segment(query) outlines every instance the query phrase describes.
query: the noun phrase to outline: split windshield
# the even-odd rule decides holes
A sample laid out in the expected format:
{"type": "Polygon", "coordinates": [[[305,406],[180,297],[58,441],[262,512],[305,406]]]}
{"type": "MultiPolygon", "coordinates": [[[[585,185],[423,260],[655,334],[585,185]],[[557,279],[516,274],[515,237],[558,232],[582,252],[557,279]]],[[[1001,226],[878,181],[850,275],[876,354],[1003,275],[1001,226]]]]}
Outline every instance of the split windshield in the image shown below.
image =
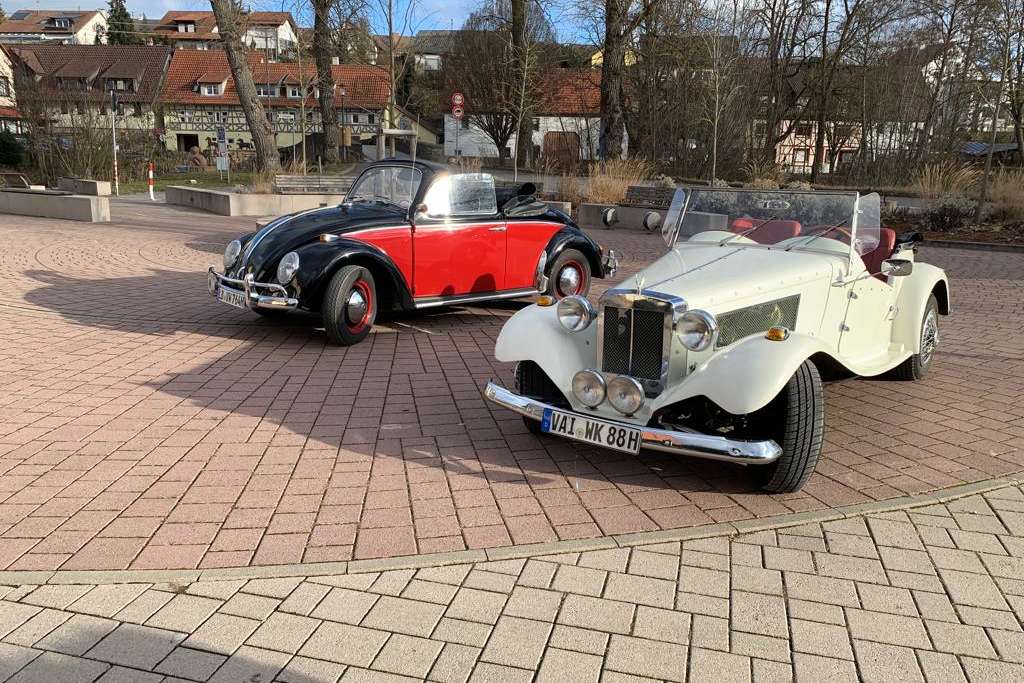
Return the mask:
{"type": "Polygon", "coordinates": [[[346,202],[373,202],[408,209],[416,195],[422,179],[422,175],[419,169],[407,166],[382,166],[367,169],[359,176],[346,196],[346,202]]]}
{"type": "Polygon", "coordinates": [[[777,249],[798,250],[821,250],[839,253],[849,253],[851,243],[856,254],[866,254],[879,244],[880,220],[880,200],[877,194],[860,196],[855,192],[825,192],[819,191],[680,188],[676,191],[663,225],[663,234],[670,245],[678,241],[712,241],[739,246],[765,246],[777,249]]]}

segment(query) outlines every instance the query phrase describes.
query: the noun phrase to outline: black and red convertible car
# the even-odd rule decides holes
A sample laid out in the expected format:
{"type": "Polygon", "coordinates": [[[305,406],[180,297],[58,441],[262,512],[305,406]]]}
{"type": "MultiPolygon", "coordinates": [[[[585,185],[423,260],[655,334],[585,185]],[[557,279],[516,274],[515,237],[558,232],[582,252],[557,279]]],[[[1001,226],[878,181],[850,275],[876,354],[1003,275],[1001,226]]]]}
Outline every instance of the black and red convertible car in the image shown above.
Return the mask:
{"type": "Polygon", "coordinates": [[[528,183],[512,189],[496,189],[493,177],[485,173],[461,173],[424,161],[385,160],[368,166],[356,179],[342,204],[279,217],[258,231],[230,242],[225,251],[223,275],[210,266],[208,292],[223,303],[265,314],[301,309],[321,314],[328,338],[346,346],[366,338],[378,313],[521,297],[543,293],[559,298],[588,293],[592,277],[611,277],[618,265],[614,251],[606,253],[566,215],[536,200],[534,186],[528,183]]]}

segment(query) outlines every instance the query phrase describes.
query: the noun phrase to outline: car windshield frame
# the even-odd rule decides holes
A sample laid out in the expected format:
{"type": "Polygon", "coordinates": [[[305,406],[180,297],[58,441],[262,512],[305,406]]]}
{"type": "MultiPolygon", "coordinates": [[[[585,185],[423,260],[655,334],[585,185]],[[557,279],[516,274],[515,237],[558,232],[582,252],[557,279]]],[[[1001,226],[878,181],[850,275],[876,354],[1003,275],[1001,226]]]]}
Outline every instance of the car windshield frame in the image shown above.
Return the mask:
{"type": "Polygon", "coordinates": [[[845,253],[851,263],[877,246],[880,232],[880,199],[877,194],[861,195],[857,191],[781,190],[761,190],[745,188],[718,188],[685,186],[677,189],[665,217],[662,230],[663,238],[670,247],[690,240],[698,235],[717,230],[725,235],[716,241],[721,245],[782,251],[800,251],[820,253],[836,256],[845,253]],[[762,243],[755,241],[758,229],[770,221],[784,221],[798,224],[798,235],[775,243],[762,243]],[[830,240],[847,247],[841,251],[820,241],[829,237],[827,228],[839,228],[850,234],[849,245],[843,240],[830,240]],[[749,209],[752,202],[760,202],[763,211],[757,216],[739,212],[744,203],[736,200],[740,195],[747,195],[752,199],[744,204],[749,209]],[[814,213],[818,223],[811,233],[802,233],[806,215],[814,213]],[[691,225],[692,232],[683,229],[684,222],[699,215],[700,219],[691,225]],[[785,213],[794,205],[804,208],[803,212],[797,210],[795,215],[785,213]],[[708,225],[704,230],[694,229],[701,223],[708,225]],[[832,202],[832,207],[826,207],[826,202],[832,202]],[[741,220],[749,225],[739,225],[741,220]]]}
{"type": "Polygon", "coordinates": [[[405,212],[409,211],[419,194],[424,180],[422,170],[412,165],[400,164],[387,164],[367,168],[354,181],[345,198],[345,203],[353,203],[362,201],[373,202],[405,212]],[[388,192],[395,189],[394,185],[395,181],[408,183],[411,188],[407,196],[404,191],[400,193],[388,192]],[[377,188],[368,187],[366,193],[362,194],[358,193],[362,185],[374,182],[381,183],[377,188]],[[412,175],[412,180],[396,178],[401,173],[408,173],[412,175]],[[384,183],[392,187],[383,187],[384,183]],[[392,177],[386,177],[390,173],[392,177]]]}

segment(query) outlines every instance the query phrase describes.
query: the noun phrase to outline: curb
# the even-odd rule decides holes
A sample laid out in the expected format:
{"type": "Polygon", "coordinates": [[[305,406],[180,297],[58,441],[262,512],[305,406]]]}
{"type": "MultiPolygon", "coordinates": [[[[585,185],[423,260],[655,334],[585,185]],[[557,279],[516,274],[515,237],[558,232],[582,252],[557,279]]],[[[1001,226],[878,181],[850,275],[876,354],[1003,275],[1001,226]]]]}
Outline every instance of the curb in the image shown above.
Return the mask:
{"type": "Polygon", "coordinates": [[[1024,478],[1001,477],[962,485],[928,493],[823,510],[795,513],[760,519],[754,519],[684,528],[514,546],[365,560],[247,567],[180,570],[102,570],[0,571],[0,585],[169,583],[188,584],[193,582],[267,578],[311,577],[330,575],[346,575],[537,557],[560,554],[633,547],[716,537],[729,537],[761,531],[832,521],[866,515],[925,507],[1021,484],[1024,478]]]}
{"type": "Polygon", "coordinates": [[[1024,253],[1024,245],[1018,244],[1006,244],[987,242],[975,242],[963,240],[945,240],[927,239],[920,245],[924,247],[934,246],[940,248],[953,248],[983,251],[1001,251],[1013,253],[1024,253]]]}

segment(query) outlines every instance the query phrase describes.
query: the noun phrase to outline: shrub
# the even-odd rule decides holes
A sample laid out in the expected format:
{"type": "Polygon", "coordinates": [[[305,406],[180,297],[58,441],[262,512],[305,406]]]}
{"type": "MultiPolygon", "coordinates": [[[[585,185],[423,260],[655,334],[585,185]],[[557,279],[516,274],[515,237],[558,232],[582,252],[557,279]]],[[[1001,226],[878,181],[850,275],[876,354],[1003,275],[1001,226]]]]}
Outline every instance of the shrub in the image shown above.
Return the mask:
{"type": "Polygon", "coordinates": [[[15,168],[21,166],[23,158],[23,149],[21,143],[9,130],[0,131],[0,166],[15,168]]]}
{"type": "Polygon", "coordinates": [[[977,213],[977,204],[972,200],[957,196],[948,196],[934,202],[923,214],[923,226],[928,230],[939,232],[951,232],[962,228],[967,222],[975,217],[977,213]]]}
{"type": "Polygon", "coordinates": [[[778,189],[780,185],[785,179],[785,175],[782,171],[781,167],[775,162],[770,160],[759,158],[752,158],[745,163],[742,169],[742,173],[747,180],[751,187],[762,189],[778,189]],[[773,183],[775,187],[767,187],[773,183]]]}
{"type": "Polygon", "coordinates": [[[964,197],[969,195],[975,188],[981,176],[980,171],[971,165],[954,161],[944,161],[925,165],[911,184],[910,188],[926,200],[935,200],[948,197],[964,197]]]}
{"type": "Polygon", "coordinates": [[[719,178],[715,178],[710,184],[711,187],[716,188],[726,188],[730,187],[729,183],[724,180],[719,178]]]}
{"type": "Polygon", "coordinates": [[[811,183],[806,181],[790,181],[785,184],[783,188],[788,189],[806,191],[812,190],[811,183]]]}
{"type": "Polygon", "coordinates": [[[988,197],[991,202],[991,212],[994,217],[1011,220],[1024,220],[1024,171],[1004,169],[997,172],[990,180],[988,191],[988,197]]]}
{"type": "Polygon", "coordinates": [[[776,190],[780,189],[780,185],[777,180],[769,178],[757,178],[746,184],[747,187],[760,190],[776,190]]]}
{"type": "Polygon", "coordinates": [[[601,163],[591,164],[591,176],[587,179],[584,194],[588,202],[604,204],[618,204],[625,198],[628,187],[639,184],[651,177],[652,173],[651,165],[644,159],[611,159],[601,163]]]}

